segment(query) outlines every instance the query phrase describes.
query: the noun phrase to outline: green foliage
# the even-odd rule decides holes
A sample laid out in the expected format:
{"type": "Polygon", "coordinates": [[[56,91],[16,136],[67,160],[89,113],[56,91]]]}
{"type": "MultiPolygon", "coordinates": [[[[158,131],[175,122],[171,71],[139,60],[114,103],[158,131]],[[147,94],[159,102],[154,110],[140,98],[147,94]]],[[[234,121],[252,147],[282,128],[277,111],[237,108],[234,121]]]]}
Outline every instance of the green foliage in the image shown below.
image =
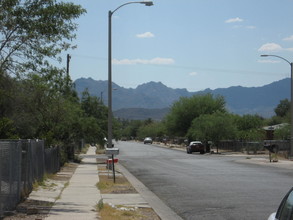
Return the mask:
{"type": "Polygon", "coordinates": [[[73,21],[86,12],[81,6],[54,0],[0,0],[0,7],[0,122],[0,138],[14,138],[31,139],[35,138],[44,139],[47,146],[56,145],[60,146],[61,150],[62,163],[73,157],[74,145],[79,144],[80,138],[95,142],[103,139],[107,122],[107,108],[94,97],[84,96],[82,102],[78,99],[77,94],[74,90],[70,77],[66,74],[64,69],[60,69],[51,65],[48,60],[54,60],[61,61],[59,54],[74,46],[70,45],[75,36],[76,25],[73,21]]]}
{"type": "Polygon", "coordinates": [[[158,137],[162,137],[165,133],[165,131],[162,123],[158,122],[154,122],[150,123],[147,123],[139,128],[137,134],[138,138],[141,139],[145,138],[146,137],[154,137],[152,138],[158,137]]]}
{"type": "MultiPolygon", "coordinates": [[[[83,118],[82,127],[83,135],[88,142],[91,143],[98,143],[103,145],[103,138],[107,136],[106,134],[107,128],[107,122],[108,116],[107,109],[103,104],[98,98],[94,96],[90,96],[90,95],[87,89],[82,93],[81,104],[81,108],[83,111],[83,118]]],[[[115,128],[115,126],[112,127],[115,128]]]]}
{"type": "Polygon", "coordinates": [[[289,113],[290,109],[290,103],[288,99],[283,99],[285,100],[281,100],[277,107],[274,110],[277,116],[282,117],[284,117],[289,113]]]}
{"type": "Polygon", "coordinates": [[[288,120],[284,120],[284,118],[278,116],[274,116],[266,120],[266,123],[268,126],[280,124],[287,121],[288,120]]]}
{"type": "Polygon", "coordinates": [[[257,115],[250,115],[236,116],[235,114],[234,118],[235,122],[234,122],[237,127],[238,132],[237,133],[237,137],[236,135],[235,139],[237,138],[241,140],[254,141],[262,140],[265,136],[265,132],[262,127],[265,125],[265,120],[261,117],[257,115]]]}
{"type": "Polygon", "coordinates": [[[288,123],[288,125],[286,125],[283,127],[274,131],[274,139],[279,140],[286,140],[290,139],[290,135],[291,127],[288,123]]]}
{"type": "Polygon", "coordinates": [[[211,141],[217,144],[219,140],[233,139],[235,138],[237,129],[236,128],[233,117],[230,114],[218,111],[212,114],[203,114],[193,120],[190,128],[187,135],[191,140],[200,140],[211,141]]]}
{"type": "Polygon", "coordinates": [[[169,134],[177,136],[185,136],[187,132],[190,127],[193,120],[202,115],[207,114],[212,114],[218,111],[222,112],[226,112],[225,107],[225,99],[221,96],[214,97],[210,93],[205,95],[196,95],[189,98],[185,97],[181,97],[179,101],[175,102],[171,108],[170,113],[166,116],[165,120],[165,124],[169,134]]]}
{"type": "Polygon", "coordinates": [[[99,144],[103,143],[103,138],[106,137],[106,130],[101,128],[99,125],[99,121],[96,118],[92,117],[83,117],[82,120],[82,124],[80,128],[82,130],[83,134],[83,138],[89,143],[99,143],[99,144]]]}
{"type": "Polygon", "coordinates": [[[235,116],[237,128],[240,130],[244,130],[258,129],[264,125],[264,119],[261,117],[257,115],[245,115],[241,116],[235,116]]]}
{"type": "Polygon", "coordinates": [[[121,122],[122,129],[121,134],[122,137],[125,137],[129,139],[134,138],[138,136],[138,133],[137,135],[139,128],[143,125],[143,121],[137,120],[134,120],[130,121],[125,121],[121,122]]]}
{"type": "Polygon", "coordinates": [[[18,74],[21,72],[28,72],[29,69],[35,71],[41,71],[42,68],[47,68],[49,65],[47,58],[51,58],[61,60],[58,56],[61,52],[74,47],[70,45],[70,41],[76,36],[74,32],[77,28],[77,25],[72,21],[86,12],[81,6],[54,0],[28,0],[24,1],[18,0],[0,0],[0,55],[1,59],[0,64],[0,72],[7,72],[8,70],[13,73],[18,74]]]}
{"type": "Polygon", "coordinates": [[[3,139],[13,139],[17,138],[17,136],[15,130],[14,124],[12,120],[8,118],[4,117],[5,118],[0,118],[0,137],[3,139]]]}
{"type": "Polygon", "coordinates": [[[55,145],[61,140],[66,143],[76,142],[78,136],[74,130],[77,127],[81,127],[78,124],[81,113],[81,110],[78,101],[73,95],[75,93],[66,93],[70,90],[66,88],[68,83],[65,74],[60,73],[57,68],[50,68],[43,75],[37,74],[29,74],[26,79],[18,82],[18,93],[14,98],[17,104],[13,107],[14,113],[12,117],[16,126],[17,132],[21,138],[32,138],[36,137],[41,139],[45,139],[47,145],[55,145]]]}
{"type": "Polygon", "coordinates": [[[149,119],[142,121],[138,120],[126,121],[122,121],[120,122],[121,126],[121,137],[124,137],[128,139],[138,138],[140,140],[146,137],[154,137],[152,138],[159,137],[163,137],[166,133],[164,124],[161,122],[157,122],[150,119],[149,119]]]}
{"type": "Polygon", "coordinates": [[[242,140],[251,141],[260,141],[264,139],[266,135],[265,132],[265,130],[261,128],[257,128],[259,129],[242,130],[239,130],[237,135],[238,139],[242,140]]]}
{"type": "Polygon", "coordinates": [[[241,140],[253,141],[257,141],[262,140],[265,136],[265,132],[262,128],[264,125],[265,120],[261,117],[258,115],[246,115],[240,116],[234,115],[235,124],[237,127],[237,136],[234,138],[237,138],[241,140]]]}

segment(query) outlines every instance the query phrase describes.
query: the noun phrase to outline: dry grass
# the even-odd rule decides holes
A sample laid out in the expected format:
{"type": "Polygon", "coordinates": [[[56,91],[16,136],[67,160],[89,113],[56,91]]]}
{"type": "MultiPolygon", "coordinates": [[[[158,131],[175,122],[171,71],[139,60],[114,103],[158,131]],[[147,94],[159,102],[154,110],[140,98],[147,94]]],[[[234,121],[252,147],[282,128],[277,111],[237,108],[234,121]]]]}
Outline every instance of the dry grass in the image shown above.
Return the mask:
{"type": "Polygon", "coordinates": [[[137,192],[134,188],[129,182],[123,175],[116,175],[115,182],[115,184],[113,180],[112,173],[110,170],[109,177],[108,176],[106,172],[106,168],[104,167],[100,167],[99,165],[99,172],[104,171],[102,176],[101,173],[99,176],[99,180],[101,180],[97,184],[98,189],[100,190],[102,194],[113,193],[122,194],[133,193],[137,193],[137,192]]]}
{"type": "Polygon", "coordinates": [[[99,212],[102,220],[160,220],[160,219],[154,212],[151,208],[140,208],[129,210],[122,210],[114,208],[107,204],[105,204],[101,210],[99,212]]]}
{"type": "Polygon", "coordinates": [[[100,215],[102,220],[120,220],[137,219],[142,219],[138,212],[136,211],[125,211],[119,210],[115,208],[113,208],[109,205],[108,204],[104,204],[102,209],[100,211],[100,215]]]}

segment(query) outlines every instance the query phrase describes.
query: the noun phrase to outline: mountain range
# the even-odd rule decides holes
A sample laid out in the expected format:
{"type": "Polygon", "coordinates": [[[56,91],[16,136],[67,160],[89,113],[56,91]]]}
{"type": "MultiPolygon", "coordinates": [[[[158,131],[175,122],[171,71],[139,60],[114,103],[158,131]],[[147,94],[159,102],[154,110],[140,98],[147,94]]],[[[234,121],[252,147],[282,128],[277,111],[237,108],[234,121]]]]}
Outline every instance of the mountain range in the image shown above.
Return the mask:
{"type": "MultiPolygon", "coordinates": [[[[224,97],[226,102],[226,106],[229,112],[241,115],[246,114],[257,114],[264,117],[270,117],[274,115],[274,108],[284,99],[290,99],[290,78],[286,78],[279,81],[274,82],[270,84],[259,87],[250,87],[234,86],[227,88],[221,88],[213,90],[207,89],[195,92],[190,92],[185,89],[176,89],[170,88],[160,82],[150,82],[139,85],[135,89],[129,88],[124,88],[114,83],[112,85],[112,106],[114,114],[116,117],[128,119],[142,119],[151,118],[157,120],[162,119],[169,109],[171,105],[181,97],[190,97],[197,94],[203,94],[210,93],[214,95],[220,95],[224,97]]],[[[77,93],[81,96],[82,92],[87,88],[91,96],[98,96],[106,105],[108,98],[107,81],[97,80],[90,78],[80,78],[74,81],[77,93]]]]}

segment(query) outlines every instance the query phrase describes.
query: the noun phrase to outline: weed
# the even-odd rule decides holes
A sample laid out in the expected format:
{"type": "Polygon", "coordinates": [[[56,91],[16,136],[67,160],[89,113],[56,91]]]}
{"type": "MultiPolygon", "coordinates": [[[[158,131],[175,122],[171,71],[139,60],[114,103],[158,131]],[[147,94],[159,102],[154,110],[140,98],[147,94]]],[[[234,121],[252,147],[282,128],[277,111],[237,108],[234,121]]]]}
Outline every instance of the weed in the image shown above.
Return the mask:
{"type": "Polygon", "coordinates": [[[63,191],[66,187],[70,186],[69,185],[69,181],[67,181],[64,185],[63,191]]]}
{"type": "Polygon", "coordinates": [[[45,187],[46,185],[45,181],[47,178],[46,177],[46,173],[41,179],[34,182],[33,185],[33,190],[36,190],[40,187],[45,187]]]}
{"type": "Polygon", "coordinates": [[[103,199],[100,199],[97,205],[96,209],[99,211],[101,211],[102,210],[104,206],[103,199]]]}

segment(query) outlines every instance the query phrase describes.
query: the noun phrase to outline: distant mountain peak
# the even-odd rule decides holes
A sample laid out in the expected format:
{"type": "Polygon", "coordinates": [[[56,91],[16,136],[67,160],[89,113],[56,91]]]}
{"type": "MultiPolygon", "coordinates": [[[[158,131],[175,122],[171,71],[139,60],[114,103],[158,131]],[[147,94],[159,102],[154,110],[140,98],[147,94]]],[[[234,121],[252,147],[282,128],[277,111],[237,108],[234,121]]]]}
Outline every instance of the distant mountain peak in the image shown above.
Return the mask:
{"type": "MultiPolygon", "coordinates": [[[[168,87],[161,82],[155,82],[153,81],[139,85],[134,89],[128,89],[121,87],[114,83],[113,84],[113,88],[117,88],[117,91],[113,92],[113,110],[116,110],[124,108],[138,108],[153,109],[168,108],[181,97],[189,97],[196,94],[203,94],[210,93],[214,95],[220,95],[225,98],[227,107],[230,112],[237,114],[258,114],[265,117],[271,117],[274,113],[274,108],[281,102],[279,101],[287,98],[290,99],[290,78],[286,78],[260,87],[250,87],[234,86],[227,88],[221,88],[213,90],[209,89],[196,92],[189,92],[185,89],[175,89],[168,87]]],[[[102,98],[106,104],[107,96],[107,90],[108,86],[107,81],[98,80],[98,81],[91,78],[80,78],[75,81],[76,89],[79,95],[87,88],[88,88],[90,94],[102,98]]]]}
{"type": "Polygon", "coordinates": [[[150,87],[155,88],[153,87],[162,88],[169,88],[161,82],[157,82],[151,81],[147,83],[144,83],[140,85],[137,86],[136,89],[147,88],[145,87],[150,87]]]}

